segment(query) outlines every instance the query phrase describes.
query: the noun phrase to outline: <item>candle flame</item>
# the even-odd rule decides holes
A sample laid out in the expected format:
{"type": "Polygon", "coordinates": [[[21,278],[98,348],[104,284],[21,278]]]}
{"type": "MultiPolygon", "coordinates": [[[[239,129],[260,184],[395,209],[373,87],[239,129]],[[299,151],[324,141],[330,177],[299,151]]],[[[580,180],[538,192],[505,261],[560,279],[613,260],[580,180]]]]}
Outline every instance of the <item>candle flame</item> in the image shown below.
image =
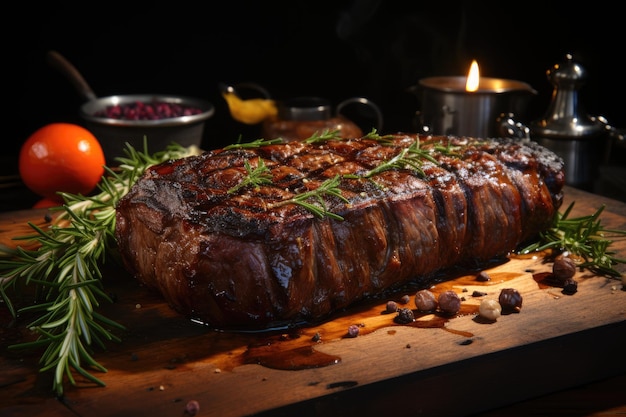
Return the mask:
{"type": "Polygon", "coordinates": [[[466,91],[470,92],[474,92],[478,90],[480,77],[478,64],[476,60],[473,60],[470,67],[467,79],[466,86],[466,91]]]}

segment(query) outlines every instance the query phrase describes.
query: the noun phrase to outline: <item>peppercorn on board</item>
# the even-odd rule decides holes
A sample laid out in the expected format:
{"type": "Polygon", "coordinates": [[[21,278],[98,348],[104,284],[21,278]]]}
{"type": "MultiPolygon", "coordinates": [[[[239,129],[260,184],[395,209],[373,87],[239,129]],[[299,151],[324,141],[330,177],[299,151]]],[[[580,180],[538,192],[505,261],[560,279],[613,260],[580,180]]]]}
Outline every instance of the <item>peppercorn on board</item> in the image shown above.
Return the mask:
{"type": "MultiPolygon", "coordinates": [[[[620,280],[594,276],[586,272],[577,272],[578,292],[565,296],[560,288],[542,284],[541,278],[550,272],[552,264],[539,257],[513,257],[507,262],[485,269],[491,280],[479,283],[472,274],[460,274],[431,288],[435,293],[454,289],[463,299],[461,315],[447,318],[434,314],[417,315],[412,325],[395,323],[393,314],[385,314],[386,300],[352,309],[330,321],[304,328],[252,334],[217,332],[180,317],[157,294],[143,288],[121,268],[110,261],[103,269],[104,288],[116,302],[101,306],[102,313],[125,326],[121,343],[108,342],[105,350],[95,347],[93,356],[108,372],[91,371],[107,385],[100,388],[76,375],[77,387],[67,386],[63,401],[56,400],[50,391],[52,375],[38,373],[40,352],[13,352],[6,347],[29,336],[22,317],[13,324],[6,309],[0,310],[2,322],[0,415],[48,416],[181,415],[190,401],[197,401],[201,415],[238,416],[251,415],[284,416],[418,414],[433,416],[469,415],[625,372],[626,364],[621,356],[626,349],[626,295],[620,280]],[[487,322],[476,316],[481,298],[496,297],[502,288],[516,288],[523,297],[521,312],[501,316],[494,322],[487,322]]],[[[603,203],[602,225],[606,228],[626,230],[626,204],[566,187],[563,208],[576,201],[572,215],[591,214],[603,203]]],[[[8,244],[13,237],[30,233],[27,220],[44,226],[44,210],[0,213],[0,242],[8,244]]],[[[626,257],[626,238],[619,238],[611,246],[619,257],[626,257]]],[[[405,306],[400,293],[395,299],[400,307],[415,308],[413,293],[406,292],[411,297],[405,306]]],[[[626,273],[625,265],[617,265],[617,269],[626,273]]]]}

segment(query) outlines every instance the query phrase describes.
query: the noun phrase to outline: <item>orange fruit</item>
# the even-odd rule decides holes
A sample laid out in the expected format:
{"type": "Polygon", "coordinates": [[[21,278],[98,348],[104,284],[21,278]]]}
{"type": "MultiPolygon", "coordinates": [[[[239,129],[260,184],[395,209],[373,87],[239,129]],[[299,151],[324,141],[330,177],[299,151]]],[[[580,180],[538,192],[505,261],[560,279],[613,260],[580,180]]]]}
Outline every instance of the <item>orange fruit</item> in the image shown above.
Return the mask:
{"type": "Polygon", "coordinates": [[[20,149],[18,166],[22,180],[29,189],[38,195],[54,201],[63,202],[59,192],[87,195],[96,188],[104,173],[105,158],[104,153],[98,140],[91,132],[79,125],[68,123],[51,123],[40,128],[30,135],[20,149]]]}

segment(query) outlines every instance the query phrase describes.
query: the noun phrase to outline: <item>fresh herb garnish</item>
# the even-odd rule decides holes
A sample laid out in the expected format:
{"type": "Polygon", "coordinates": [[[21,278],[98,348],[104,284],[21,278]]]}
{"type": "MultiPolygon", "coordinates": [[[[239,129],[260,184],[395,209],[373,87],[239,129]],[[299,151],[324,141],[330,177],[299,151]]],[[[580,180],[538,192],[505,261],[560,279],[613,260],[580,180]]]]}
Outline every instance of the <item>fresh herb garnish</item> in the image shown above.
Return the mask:
{"type": "Polygon", "coordinates": [[[341,135],[339,130],[330,130],[326,129],[318,133],[317,131],[310,137],[304,140],[304,142],[309,144],[319,142],[331,140],[338,140],[342,139],[341,135]]]}
{"type": "MultiPolygon", "coordinates": [[[[318,133],[317,131],[310,137],[304,140],[305,143],[314,143],[332,140],[342,140],[341,132],[338,130],[330,130],[326,129],[318,133]]],[[[378,134],[376,129],[374,128],[361,139],[366,139],[375,140],[382,143],[387,142],[391,143],[391,139],[393,138],[393,135],[386,135],[382,136],[378,134]]]]}
{"type": "Polygon", "coordinates": [[[107,168],[99,186],[99,193],[90,197],[63,193],[64,206],[53,209],[61,212],[46,229],[29,222],[35,234],[14,238],[28,243],[28,249],[24,246],[10,247],[0,244],[0,294],[9,311],[16,317],[16,312],[8,293],[9,289],[17,290],[25,286],[34,286],[36,303],[17,311],[38,316],[27,326],[39,335],[37,340],[9,346],[10,349],[45,348],[40,361],[42,372],[54,370],[53,391],[60,397],[63,393],[65,377],[75,386],[73,370],[98,385],[105,386],[104,382],[90,373],[87,368],[107,372],[93,357],[91,345],[96,344],[102,347],[105,341],[120,341],[111,330],[122,330],[123,326],[95,312],[101,301],[111,302],[110,298],[103,290],[100,267],[116,244],[114,236],[116,205],[140,176],[149,166],[171,159],[176,159],[190,154],[190,149],[174,145],[149,157],[145,141],[144,152],[138,152],[129,145],[125,157],[117,158],[121,165],[115,170],[107,168]]]}
{"type": "Polygon", "coordinates": [[[256,168],[253,168],[248,160],[244,160],[244,167],[248,173],[247,174],[240,183],[228,190],[227,193],[231,194],[234,193],[240,189],[248,186],[257,187],[261,185],[272,183],[272,176],[270,171],[264,162],[260,157],[256,168]]]}
{"type": "Polygon", "coordinates": [[[619,263],[626,264],[626,259],[614,257],[615,252],[608,251],[609,247],[613,242],[609,237],[614,236],[626,236],[626,231],[620,230],[605,229],[601,224],[600,216],[606,206],[601,206],[594,214],[572,218],[568,218],[575,203],[573,201],[565,212],[556,214],[551,227],[540,234],[537,241],[519,250],[519,254],[526,254],[550,249],[559,252],[568,252],[583,259],[578,266],[598,274],[614,277],[621,277],[621,273],[613,267],[619,263]]]}
{"type": "Polygon", "coordinates": [[[418,172],[419,175],[426,176],[422,169],[422,165],[424,160],[430,161],[436,164],[438,164],[437,160],[431,155],[431,150],[426,148],[421,148],[419,138],[408,147],[401,149],[399,153],[395,155],[391,158],[382,162],[375,167],[362,174],[353,174],[345,175],[346,178],[356,179],[357,178],[370,178],[385,171],[396,169],[412,169],[418,172]]]}
{"type": "Polygon", "coordinates": [[[327,210],[323,197],[324,195],[328,195],[336,197],[347,203],[349,202],[341,193],[339,186],[341,178],[338,174],[332,178],[330,178],[321,183],[319,187],[313,190],[298,194],[290,199],[277,202],[272,205],[275,207],[291,204],[297,204],[307,209],[316,216],[321,218],[328,217],[338,220],[343,220],[343,217],[340,216],[327,210]],[[310,203],[310,199],[316,200],[318,204],[310,203]]]}
{"type": "Polygon", "coordinates": [[[370,132],[363,136],[363,139],[367,139],[374,140],[381,143],[391,143],[394,136],[392,135],[385,135],[381,136],[374,127],[370,132]]]}
{"type": "Polygon", "coordinates": [[[461,149],[461,146],[455,145],[453,145],[449,140],[445,146],[443,145],[439,142],[434,144],[433,149],[435,151],[441,154],[448,156],[459,157],[461,153],[457,152],[461,149]]]}
{"type": "Polygon", "coordinates": [[[223,150],[238,149],[244,149],[257,148],[268,145],[277,144],[283,143],[283,139],[279,138],[274,139],[258,139],[250,142],[244,143],[238,143],[227,145],[223,150]]]}

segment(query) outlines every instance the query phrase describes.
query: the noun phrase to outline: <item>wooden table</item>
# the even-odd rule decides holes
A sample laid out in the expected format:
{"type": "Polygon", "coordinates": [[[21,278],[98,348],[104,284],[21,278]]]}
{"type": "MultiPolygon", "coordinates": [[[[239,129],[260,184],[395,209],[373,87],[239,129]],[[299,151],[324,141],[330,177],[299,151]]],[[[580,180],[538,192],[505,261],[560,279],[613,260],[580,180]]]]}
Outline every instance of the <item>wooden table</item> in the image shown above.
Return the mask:
{"type": "MultiPolygon", "coordinates": [[[[5,347],[19,339],[24,323],[11,324],[7,312],[1,312],[0,379],[0,415],[5,416],[181,416],[189,400],[199,401],[201,416],[331,416],[338,415],[511,416],[534,415],[605,416],[626,413],[626,294],[620,281],[578,272],[578,293],[567,296],[559,288],[542,286],[536,278],[552,269],[542,258],[515,258],[487,270],[493,280],[480,285],[467,274],[437,285],[460,291],[470,312],[446,321],[434,316],[420,317],[421,326],[394,325],[392,316],[383,314],[385,301],[353,310],[317,326],[263,335],[219,333],[189,321],[173,312],[159,296],[141,287],[118,266],[105,269],[105,287],[117,299],[113,305],[102,306],[102,312],[126,326],[121,343],[110,343],[105,351],[97,350],[94,357],[109,370],[105,373],[93,372],[107,384],[99,388],[79,378],[77,387],[68,386],[63,401],[52,397],[50,375],[37,373],[39,355],[9,353],[5,347]],[[504,287],[516,287],[525,298],[521,313],[502,316],[494,324],[478,320],[474,311],[481,298],[472,296],[473,291],[482,291],[493,297],[504,287]],[[345,338],[348,325],[359,324],[362,332],[355,338],[345,338]]],[[[591,213],[605,203],[602,220],[604,227],[626,230],[626,204],[567,187],[565,206],[575,200],[574,215],[591,213]]],[[[19,231],[23,233],[25,220],[40,219],[40,211],[0,213],[0,240],[6,243],[19,231]]],[[[626,238],[616,239],[612,247],[622,258],[626,257],[626,238]]]]}

